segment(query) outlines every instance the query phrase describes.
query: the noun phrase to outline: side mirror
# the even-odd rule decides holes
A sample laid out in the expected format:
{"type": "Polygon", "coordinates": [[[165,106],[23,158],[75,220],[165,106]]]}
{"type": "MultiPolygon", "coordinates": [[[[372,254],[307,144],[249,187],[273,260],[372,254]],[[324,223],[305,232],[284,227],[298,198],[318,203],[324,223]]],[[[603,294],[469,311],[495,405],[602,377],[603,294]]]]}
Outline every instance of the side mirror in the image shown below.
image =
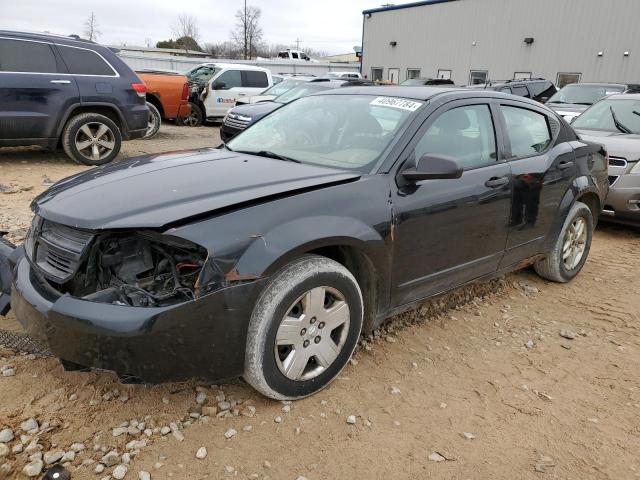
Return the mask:
{"type": "Polygon", "coordinates": [[[448,156],[428,154],[419,159],[416,166],[408,169],[402,172],[403,178],[410,182],[416,182],[425,180],[440,179],[457,179],[461,177],[463,173],[463,169],[454,158],[448,156]]]}
{"type": "Polygon", "coordinates": [[[224,82],[220,82],[216,81],[213,85],[213,90],[224,90],[226,89],[226,85],[224,82]]]}

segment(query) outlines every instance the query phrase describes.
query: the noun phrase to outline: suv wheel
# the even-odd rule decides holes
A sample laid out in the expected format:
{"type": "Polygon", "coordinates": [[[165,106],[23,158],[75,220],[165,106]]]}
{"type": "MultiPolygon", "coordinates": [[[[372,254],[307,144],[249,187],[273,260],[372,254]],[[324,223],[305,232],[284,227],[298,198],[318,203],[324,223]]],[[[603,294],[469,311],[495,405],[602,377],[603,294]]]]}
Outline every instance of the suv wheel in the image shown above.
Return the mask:
{"type": "Polygon", "coordinates": [[[545,259],[537,262],[534,266],[536,273],[544,278],[555,282],[564,283],[569,282],[581,271],[588,257],[593,236],[594,224],[592,213],[588,206],[580,202],[576,202],[570,212],[552,250],[545,259]]]}
{"type": "Polygon", "coordinates": [[[188,102],[191,108],[191,111],[189,115],[185,117],[177,119],[177,123],[182,126],[197,127],[201,126],[203,123],[203,113],[201,108],[196,104],[192,102],[188,102]]]}
{"type": "Polygon", "coordinates": [[[71,118],[66,125],[62,134],[62,145],[66,154],[76,162],[91,166],[103,165],[114,160],[120,151],[122,143],[121,133],[117,125],[110,119],[104,115],[93,113],[82,113],[71,118]]]}
{"type": "Polygon", "coordinates": [[[245,380],[257,390],[266,396],[278,400],[299,399],[322,390],[336,377],[348,362],[357,344],[362,327],[363,311],[362,295],[357,281],[344,266],[328,258],[308,255],[286,266],[276,274],[261,295],[254,309],[249,327],[245,363],[245,380]]]}
{"type": "Polygon", "coordinates": [[[155,137],[159,131],[161,124],[162,118],[160,113],[158,109],[151,103],[147,102],[147,106],[149,110],[149,119],[147,129],[145,134],[143,138],[148,139],[155,137]]]}

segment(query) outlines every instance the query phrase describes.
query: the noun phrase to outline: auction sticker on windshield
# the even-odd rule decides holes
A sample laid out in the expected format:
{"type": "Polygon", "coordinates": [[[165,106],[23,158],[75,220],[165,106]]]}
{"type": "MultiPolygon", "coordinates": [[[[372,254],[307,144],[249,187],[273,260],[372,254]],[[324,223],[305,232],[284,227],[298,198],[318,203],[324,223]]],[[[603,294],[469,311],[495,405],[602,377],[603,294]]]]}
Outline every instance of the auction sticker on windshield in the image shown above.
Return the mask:
{"type": "Polygon", "coordinates": [[[404,99],[400,98],[388,97],[378,97],[370,103],[371,105],[382,106],[401,109],[413,112],[419,109],[422,105],[422,103],[414,101],[404,99]]]}

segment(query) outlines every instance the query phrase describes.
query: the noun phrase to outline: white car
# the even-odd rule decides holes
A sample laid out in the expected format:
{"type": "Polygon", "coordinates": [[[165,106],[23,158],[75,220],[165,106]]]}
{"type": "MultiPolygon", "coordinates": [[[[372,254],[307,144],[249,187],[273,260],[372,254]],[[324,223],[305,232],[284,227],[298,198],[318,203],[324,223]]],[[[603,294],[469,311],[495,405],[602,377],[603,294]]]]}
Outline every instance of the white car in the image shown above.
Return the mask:
{"type": "Polygon", "coordinates": [[[363,77],[362,76],[359,72],[349,71],[346,71],[342,72],[330,72],[324,76],[333,79],[350,79],[348,78],[360,79],[363,77]]]}
{"type": "Polygon", "coordinates": [[[238,99],[259,94],[274,84],[272,74],[268,69],[250,65],[214,63],[208,63],[198,66],[187,74],[192,82],[206,83],[204,88],[199,87],[194,96],[193,90],[190,99],[202,112],[202,118],[209,120],[221,120],[230,109],[234,107],[238,99]]]}

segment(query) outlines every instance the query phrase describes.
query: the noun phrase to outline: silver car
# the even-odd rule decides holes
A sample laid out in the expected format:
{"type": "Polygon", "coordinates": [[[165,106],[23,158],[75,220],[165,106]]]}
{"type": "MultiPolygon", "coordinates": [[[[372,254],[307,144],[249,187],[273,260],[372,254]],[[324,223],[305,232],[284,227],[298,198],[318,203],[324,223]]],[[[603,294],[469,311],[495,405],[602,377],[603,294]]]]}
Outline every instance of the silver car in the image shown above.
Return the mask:
{"type": "Polygon", "coordinates": [[[602,218],[633,225],[640,226],[640,94],[619,94],[610,96],[595,104],[574,121],[572,125],[582,139],[599,143],[604,145],[609,154],[609,173],[610,191],[606,201],[602,218]]]}
{"type": "Polygon", "coordinates": [[[633,90],[634,86],[620,84],[600,83],[580,83],[565,86],[552,96],[545,104],[552,109],[570,123],[579,116],[591,106],[603,98],[609,95],[621,93],[635,93],[633,90]]]}

